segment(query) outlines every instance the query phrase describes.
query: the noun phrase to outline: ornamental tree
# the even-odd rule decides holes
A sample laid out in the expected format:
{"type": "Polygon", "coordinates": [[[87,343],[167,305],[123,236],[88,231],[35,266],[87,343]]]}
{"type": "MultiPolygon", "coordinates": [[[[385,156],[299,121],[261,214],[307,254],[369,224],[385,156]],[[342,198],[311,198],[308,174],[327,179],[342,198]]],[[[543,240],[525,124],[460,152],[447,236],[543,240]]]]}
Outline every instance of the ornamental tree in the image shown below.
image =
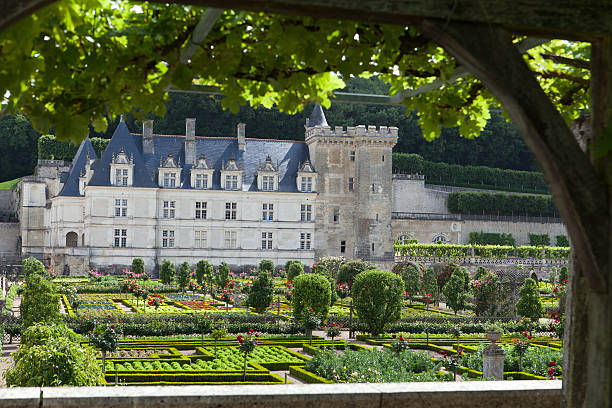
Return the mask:
{"type": "Polygon", "coordinates": [[[115,351],[117,348],[119,340],[122,334],[121,326],[111,322],[102,322],[95,327],[90,338],[93,345],[101,350],[102,356],[102,372],[105,373],[106,365],[105,367],[106,353],[115,351]]]}
{"type": "Polygon", "coordinates": [[[274,268],[275,268],[274,262],[268,259],[264,259],[260,261],[259,265],[259,269],[262,271],[266,271],[270,273],[270,274],[274,272],[274,268]]]}
{"type": "Polygon", "coordinates": [[[368,327],[370,333],[376,336],[383,333],[385,326],[390,323],[399,319],[404,296],[403,289],[403,283],[400,277],[390,271],[372,270],[368,270],[357,275],[351,289],[354,307],[361,322],[365,323],[368,327]]]}
{"type": "Polygon", "coordinates": [[[288,280],[293,281],[294,281],[297,276],[304,273],[304,269],[302,263],[298,261],[294,261],[289,264],[289,268],[287,270],[288,276],[288,280]]]}
{"type": "Polygon", "coordinates": [[[219,290],[220,289],[225,288],[229,281],[230,268],[226,262],[221,262],[214,276],[215,284],[219,290]]]}
{"type": "Polygon", "coordinates": [[[168,285],[172,284],[174,280],[175,270],[175,265],[170,261],[164,258],[161,265],[159,277],[162,284],[168,285]]]}
{"type": "Polygon", "coordinates": [[[180,289],[184,292],[189,282],[191,270],[189,265],[187,262],[183,262],[180,266],[178,271],[177,278],[177,283],[180,289]]]}
{"type": "Polygon", "coordinates": [[[210,281],[214,272],[214,268],[208,261],[204,260],[199,260],[196,266],[196,279],[197,283],[205,288],[206,287],[206,283],[210,281]]]}
{"type": "Polygon", "coordinates": [[[368,261],[358,260],[352,260],[346,262],[341,265],[337,278],[337,283],[348,283],[349,287],[352,287],[355,277],[359,274],[367,270],[375,269],[375,267],[372,263],[368,261]]]}
{"type": "Polygon", "coordinates": [[[447,305],[457,314],[457,312],[465,309],[467,305],[466,299],[467,293],[465,289],[465,281],[463,272],[460,270],[456,270],[451,276],[448,282],[444,285],[443,290],[447,305]]]}
{"type": "Polygon", "coordinates": [[[303,274],[296,277],[295,281],[293,281],[293,295],[292,302],[294,314],[300,320],[305,312],[312,310],[319,315],[321,320],[326,321],[330,305],[331,297],[331,290],[329,282],[326,277],[316,274],[303,274]]]}
{"type": "Polygon", "coordinates": [[[516,311],[519,316],[530,318],[533,322],[537,323],[538,319],[542,316],[543,311],[543,307],[540,299],[539,292],[536,282],[532,278],[527,278],[519,290],[519,298],[516,304],[516,311]]]}
{"type": "Polygon", "coordinates": [[[145,264],[143,259],[141,258],[134,258],[132,262],[131,269],[134,274],[138,274],[141,275],[145,274],[145,264]]]}
{"type": "Polygon", "coordinates": [[[26,328],[35,323],[42,322],[53,323],[61,320],[59,309],[60,308],[59,297],[56,293],[53,285],[48,278],[43,275],[36,273],[31,273],[25,280],[25,288],[22,295],[22,302],[20,306],[20,312],[22,319],[22,326],[26,328]]]}
{"type": "Polygon", "coordinates": [[[259,275],[253,282],[252,286],[249,292],[247,301],[249,306],[254,308],[257,313],[264,313],[267,308],[269,307],[273,300],[274,290],[274,286],[273,281],[268,272],[262,271],[259,275]]]}

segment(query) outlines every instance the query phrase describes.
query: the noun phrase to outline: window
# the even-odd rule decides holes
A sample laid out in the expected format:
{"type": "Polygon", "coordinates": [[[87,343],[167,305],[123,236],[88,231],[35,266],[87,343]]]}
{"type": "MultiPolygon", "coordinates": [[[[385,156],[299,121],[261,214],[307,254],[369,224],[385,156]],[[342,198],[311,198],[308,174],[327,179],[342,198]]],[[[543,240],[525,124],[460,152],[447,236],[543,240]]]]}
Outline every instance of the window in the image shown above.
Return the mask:
{"type": "Polygon", "coordinates": [[[262,232],[262,240],[261,249],[272,249],[272,233],[270,232],[262,232]]]}
{"type": "Polygon", "coordinates": [[[379,215],[377,212],[376,217],[376,221],[379,221],[379,215]]]}
{"type": "Polygon", "coordinates": [[[312,192],[312,177],[302,177],[301,180],[301,191],[304,192],[312,192]]]}
{"type": "Polygon", "coordinates": [[[373,252],[375,247],[374,243],[371,243],[371,251],[373,252]]]}
{"type": "Polygon", "coordinates": [[[374,193],[375,191],[375,185],[373,184],[371,184],[371,193],[374,193]]]}
{"type": "Polygon", "coordinates": [[[386,161],[385,160],[385,156],[383,154],[382,156],[382,162],[386,161]]]}
{"type": "Polygon", "coordinates": [[[120,186],[127,186],[128,184],[128,169],[115,169],[115,185],[120,186]]]}
{"type": "Polygon", "coordinates": [[[165,172],[163,176],[163,187],[176,187],[176,173],[172,172],[165,172]]]}
{"type": "Polygon", "coordinates": [[[163,218],[175,218],[175,201],[163,201],[163,215],[162,213],[163,218]]]}
{"type": "Polygon", "coordinates": [[[300,249],[305,250],[310,250],[311,248],[311,233],[300,233],[300,249]]]}
{"type": "Polygon", "coordinates": [[[268,204],[264,203],[262,206],[262,219],[265,220],[273,220],[273,204],[268,204]]]}
{"type": "Polygon", "coordinates": [[[274,176],[263,176],[262,179],[262,191],[274,191],[274,176]]]}
{"type": "Polygon", "coordinates": [[[228,220],[235,220],[238,218],[236,217],[237,211],[237,203],[226,202],[225,205],[225,219],[228,220]]]}
{"type": "Polygon", "coordinates": [[[406,235],[400,235],[398,238],[399,245],[400,244],[408,244],[410,240],[410,237],[406,235]]]}
{"type": "Polygon", "coordinates": [[[195,188],[198,189],[207,189],[208,187],[208,175],[206,174],[196,174],[195,179],[195,188]]]}
{"type": "Polygon", "coordinates": [[[115,199],[115,217],[126,217],[127,215],[127,199],[115,199]]]}
{"type": "Polygon", "coordinates": [[[348,189],[349,191],[353,191],[354,189],[354,179],[353,177],[349,177],[348,180],[348,189]]]}
{"type": "Polygon", "coordinates": [[[339,209],[334,209],[333,212],[333,221],[334,223],[338,223],[339,221],[339,209]]]}
{"type": "Polygon", "coordinates": [[[228,190],[237,190],[238,188],[238,176],[236,175],[226,175],[225,180],[225,189],[228,190]]]}
{"type": "Polygon", "coordinates": [[[301,204],[301,221],[311,221],[312,215],[312,205],[308,204],[301,204]]]}
{"type": "Polygon", "coordinates": [[[207,217],[207,202],[195,202],[195,218],[198,219],[206,219],[207,217]]]}
{"type": "Polygon", "coordinates": [[[162,233],[162,247],[165,248],[174,248],[175,244],[174,235],[174,230],[163,230],[162,233]]]}
{"type": "Polygon", "coordinates": [[[345,253],[346,251],[346,241],[341,241],[340,244],[340,251],[341,253],[345,253]]]}
{"type": "Polygon", "coordinates": [[[225,231],[225,248],[235,248],[237,247],[236,242],[236,232],[234,231],[225,231]]]}
{"type": "Polygon", "coordinates": [[[207,231],[195,231],[195,248],[206,248],[207,246],[207,231]]]}
{"type": "Polygon", "coordinates": [[[123,248],[127,247],[127,229],[114,229],[114,247],[119,248],[123,248]]]}
{"type": "Polygon", "coordinates": [[[437,235],[439,236],[434,237],[433,242],[437,244],[444,244],[446,242],[446,238],[442,235],[437,235]]]}
{"type": "Polygon", "coordinates": [[[355,161],[355,157],[356,157],[355,151],[350,151],[349,155],[350,161],[355,161]]]}

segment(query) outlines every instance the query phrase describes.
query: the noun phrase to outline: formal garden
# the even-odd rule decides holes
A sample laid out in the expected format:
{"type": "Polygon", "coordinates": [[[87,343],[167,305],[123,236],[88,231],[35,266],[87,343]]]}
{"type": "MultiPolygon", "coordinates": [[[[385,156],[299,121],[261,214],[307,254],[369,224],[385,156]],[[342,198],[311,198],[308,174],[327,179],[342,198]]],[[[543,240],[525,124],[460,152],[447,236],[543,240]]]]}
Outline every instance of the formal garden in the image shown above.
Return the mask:
{"type": "Polygon", "coordinates": [[[294,260],[279,268],[266,259],[249,272],[235,273],[224,263],[214,266],[204,260],[193,266],[162,261],[158,279],[151,279],[138,257],[121,275],[103,275],[91,269],[80,276],[61,276],[32,257],[23,261],[23,281],[11,285],[6,297],[7,309],[19,298],[19,317],[5,316],[2,327],[5,347],[19,345],[3,378],[8,386],[216,384],[256,384],[432,381],[464,381],[483,378],[487,347],[498,345],[503,352],[503,378],[508,379],[560,379],[562,372],[563,305],[568,268],[553,269],[548,279],[536,281],[520,266],[512,273],[497,273],[481,267],[472,274],[453,261],[434,269],[414,263],[396,263],[391,271],[378,270],[367,261],[327,257],[308,267],[294,260]]]}

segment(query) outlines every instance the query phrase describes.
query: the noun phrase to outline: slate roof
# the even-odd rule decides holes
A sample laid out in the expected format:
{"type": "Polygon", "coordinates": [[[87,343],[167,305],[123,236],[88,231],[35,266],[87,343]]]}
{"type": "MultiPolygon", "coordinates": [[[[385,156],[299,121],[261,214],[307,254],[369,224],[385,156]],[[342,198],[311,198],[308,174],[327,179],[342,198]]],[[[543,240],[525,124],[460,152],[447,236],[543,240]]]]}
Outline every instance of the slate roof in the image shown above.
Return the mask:
{"type": "Polygon", "coordinates": [[[308,119],[307,124],[308,127],[325,126],[329,126],[326,120],[326,118],[322,108],[319,103],[315,103],[313,111],[311,115],[308,119]]]}
{"type": "Polygon", "coordinates": [[[79,189],[79,178],[82,171],[84,171],[87,159],[87,152],[89,152],[89,157],[92,159],[98,159],[89,137],[88,137],[82,141],[72,162],[70,171],[66,176],[63,172],[60,176],[60,181],[64,181],[65,183],[61,191],[58,195],[61,196],[80,196],[79,189]]]}
{"type": "MultiPolygon", "coordinates": [[[[214,169],[212,189],[221,190],[220,171],[223,163],[233,158],[243,170],[243,191],[257,191],[256,173],[268,155],[279,170],[279,192],[298,192],[296,185],[296,175],[299,165],[309,159],[308,146],[303,142],[295,141],[252,139],[247,138],[245,151],[240,151],[236,138],[207,137],[195,137],[195,158],[204,154],[210,167],[214,169]]],[[[129,156],[133,156],[134,165],[133,186],[158,188],[158,169],[160,161],[164,162],[169,154],[173,154],[175,160],[181,164],[181,184],[179,188],[190,189],[190,165],[185,165],[185,136],[153,135],[154,154],[143,154],[142,145],[142,135],[131,134],[125,123],[121,121],[101,158],[92,165],[94,174],[87,185],[94,186],[110,186],[110,165],[113,156],[123,149],[129,156]]],[[[68,188],[68,182],[60,194],[78,196],[78,178],[80,170],[84,165],[79,168],[77,154],[74,167],[67,179],[76,178],[75,188],[68,188]]]]}

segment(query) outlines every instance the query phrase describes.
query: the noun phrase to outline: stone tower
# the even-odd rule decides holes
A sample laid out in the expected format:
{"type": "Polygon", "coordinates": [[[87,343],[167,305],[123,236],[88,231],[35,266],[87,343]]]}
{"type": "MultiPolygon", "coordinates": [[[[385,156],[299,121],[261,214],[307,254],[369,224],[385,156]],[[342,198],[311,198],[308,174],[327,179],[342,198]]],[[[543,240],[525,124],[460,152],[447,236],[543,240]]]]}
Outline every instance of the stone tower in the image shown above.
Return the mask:
{"type": "Polygon", "coordinates": [[[383,265],[393,261],[393,249],[391,225],[392,207],[392,149],[397,141],[398,131],[397,127],[377,126],[363,126],[349,127],[345,130],[341,127],[330,128],[320,105],[316,104],[312,114],[306,123],[305,140],[309,147],[310,157],[318,176],[316,190],[319,194],[317,201],[315,219],[315,258],[330,255],[364,259],[383,265]]]}

